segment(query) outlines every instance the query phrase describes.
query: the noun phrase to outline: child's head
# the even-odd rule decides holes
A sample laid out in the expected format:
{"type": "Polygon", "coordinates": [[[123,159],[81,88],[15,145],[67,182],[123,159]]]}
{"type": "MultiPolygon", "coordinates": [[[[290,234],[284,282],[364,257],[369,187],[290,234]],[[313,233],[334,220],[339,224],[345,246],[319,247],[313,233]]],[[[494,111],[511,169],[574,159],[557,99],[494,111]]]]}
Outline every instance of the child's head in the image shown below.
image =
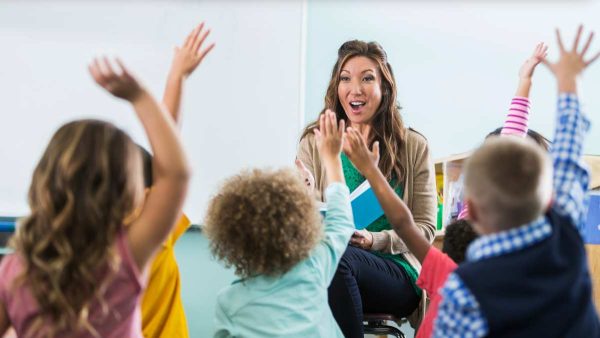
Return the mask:
{"type": "Polygon", "coordinates": [[[458,264],[462,263],[465,259],[466,251],[471,242],[478,237],[469,222],[463,219],[464,220],[458,220],[450,224],[445,227],[445,232],[442,251],[448,255],[452,260],[458,264]]]}
{"type": "Polygon", "coordinates": [[[25,281],[39,304],[44,321],[51,321],[56,329],[72,329],[77,325],[87,323],[86,313],[92,300],[101,295],[102,281],[98,281],[98,271],[115,262],[116,257],[109,251],[124,220],[143,198],[141,159],[139,151],[128,135],[112,124],[95,120],[80,120],[63,125],[53,136],[34,171],[29,192],[29,202],[31,213],[18,228],[12,244],[15,249],[24,259],[25,270],[21,280],[25,281]]]}
{"type": "MultiPolygon", "coordinates": [[[[546,151],[548,152],[549,151],[551,142],[545,137],[539,133],[534,130],[530,129],[529,128],[526,135],[546,151]]],[[[501,134],[502,128],[498,128],[493,131],[489,133],[486,137],[487,138],[494,136],[500,136],[501,134]]]]}
{"type": "Polygon", "coordinates": [[[272,170],[255,170],[245,171],[228,179],[224,184],[218,194],[210,201],[205,220],[205,231],[211,242],[211,249],[214,255],[229,267],[233,266],[237,275],[243,278],[261,275],[277,276],[285,273],[302,260],[308,257],[309,253],[321,238],[322,232],[321,216],[318,212],[315,202],[308,192],[297,172],[290,169],[272,170]]]}
{"type": "Polygon", "coordinates": [[[476,231],[482,234],[497,232],[522,225],[532,221],[541,215],[549,205],[552,193],[552,171],[548,155],[540,147],[528,138],[508,137],[490,137],[468,160],[465,167],[465,192],[471,220],[476,231]]]}

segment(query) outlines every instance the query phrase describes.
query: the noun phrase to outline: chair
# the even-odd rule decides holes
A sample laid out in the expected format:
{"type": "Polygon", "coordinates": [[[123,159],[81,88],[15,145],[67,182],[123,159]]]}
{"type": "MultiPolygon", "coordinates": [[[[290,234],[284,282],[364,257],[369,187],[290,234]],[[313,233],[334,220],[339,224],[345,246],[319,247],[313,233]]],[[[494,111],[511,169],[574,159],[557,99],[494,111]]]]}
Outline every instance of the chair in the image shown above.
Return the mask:
{"type": "Polygon", "coordinates": [[[364,334],[383,335],[391,335],[398,338],[406,338],[402,331],[395,327],[387,324],[388,321],[401,322],[402,320],[397,318],[393,315],[389,314],[375,313],[363,314],[364,330],[364,334]]]}

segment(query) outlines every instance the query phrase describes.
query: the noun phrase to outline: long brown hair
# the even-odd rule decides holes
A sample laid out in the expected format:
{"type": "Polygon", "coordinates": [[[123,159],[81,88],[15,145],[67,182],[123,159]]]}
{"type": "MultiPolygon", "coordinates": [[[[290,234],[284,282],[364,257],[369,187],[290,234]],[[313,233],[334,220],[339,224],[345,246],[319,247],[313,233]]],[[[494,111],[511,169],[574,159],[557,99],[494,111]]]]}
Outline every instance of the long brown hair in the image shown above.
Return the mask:
{"type": "Polygon", "coordinates": [[[51,322],[48,336],[56,336],[59,332],[85,330],[97,336],[88,319],[91,302],[96,301],[103,305],[106,315],[108,311],[103,300],[106,284],[118,266],[119,256],[111,249],[126,216],[131,214],[135,206],[138,190],[136,179],[141,180],[141,168],[139,150],[125,133],[111,124],[95,120],[80,120],[63,125],[54,135],[34,171],[28,197],[31,213],[19,226],[11,245],[24,261],[24,272],[17,281],[30,289],[40,308],[40,316],[36,318],[29,332],[35,332],[51,322]],[[133,170],[139,168],[139,178],[133,170]],[[102,273],[109,271],[107,279],[102,273]]]}
{"type": "MultiPolygon", "coordinates": [[[[397,87],[391,66],[387,60],[387,55],[383,48],[376,42],[366,42],[358,40],[351,40],[342,44],[338,51],[338,58],[333,68],[325,99],[325,105],[320,115],[324,113],[327,108],[335,112],[338,120],[345,119],[347,126],[349,121],[338,97],[338,87],[340,80],[340,73],[344,65],[349,59],[359,56],[367,57],[377,63],[382,80],[381,85],[382,99],[380,105],[375,113],[371,123],[373,133],[368,141],[370,147],[375,140],[380,142],[380,155],[379,168],[388,179],[396,178],[398,185],[404,180],[405,170],[400,157],[400,152],[405,140],[405,128],[400,113],[400,107],[397,102],[397,87]]],[[[319,118],[308,125],[303,132],[301,139],[311,133],[318,125],[319,118]]]]}

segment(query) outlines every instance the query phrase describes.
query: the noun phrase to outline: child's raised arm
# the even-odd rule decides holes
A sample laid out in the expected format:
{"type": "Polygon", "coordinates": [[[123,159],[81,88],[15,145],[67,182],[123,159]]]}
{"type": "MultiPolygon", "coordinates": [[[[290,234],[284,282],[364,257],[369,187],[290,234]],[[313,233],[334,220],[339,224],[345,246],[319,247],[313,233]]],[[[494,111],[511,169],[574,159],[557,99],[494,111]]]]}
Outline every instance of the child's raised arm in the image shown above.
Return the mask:
{"type": "Polygon", "coordinates": [[[544,58],[547,54],[548,47],[540,42],[535,48],[531,57],[527,59],[520,69],[519,74],[519,82],[515,96],[512,100],[504,125],[501,132],[502,135],[516,135],[525,137],[528,130],[528,126],[530,105],[529,96],[532,80],[533,73],[536,67],[544,58]]]}
{"type": "Polygon", "coordinates": [[[415,225],[411,211],[395,192],[377,166],[379,158],[379,147],[378,142],[374,143],[372,151],[368,149],[366,144],[359,132],[352,128],[348,128],[344,148],[345,153],[355,166],[366,178],[369,182],[390,223],[409,249],[415,256],[422,263],[431,245],[424,236],[422,231],[415,225]]]}
{"type": "Polygon", "coordinates": [[[344,134],[345,124],[344,120],[339,120],[339,126],[334,112],[328,110],[320,116],[320,127],[314,131],[316,137],[317,147],[323,164],[326,170],[327,177],[330,184],[336,182],[345,183],[342,168],[340,155],[342,150],[342,143],[344,134]]]}
{"type": "Polygon", "coordinates": [[[148,194],[139,217],[134,221],[128,229],[128,240],[134,258],[139,268],[142,269],[158,247],[170,232],[178,217],[186,194],[190,174],[190,170],[172,118],[161,107],[148,91],[132,76],[121,62],[117,59],[120,70],[118,73],[113,70],[109,61],[105,58],[101,60],[97,59],[88,67],[90,72],[96,82],[111,94],[130,102],[133,106],[147,134],[154,154],[153,159],[154,180],[153,188],[148,194]]]}
{"type": "Polygon", "coordinates": [[[180,121],[180,109],[181,99],[184,81],[190,76],[205,57],[214,47],[215,43],[210,44],[204,48],[202,47],[211,29],[204,30],[204,23],[200,23],[187,37],[184,43],[181,47],[175,47],[175,52],[170,70],[167,79],[166,86],[163,98],[163,102],[178,125],[180,121]]]}
{"type": "Polygon", "coordinates": [[[554,191],[556,195],[554,205],[558,211],[572,219],[573,224],[579,227],[584,223],[587,206],[586,200],[589,178],[589,174],[582,158],[583,144],[586,135],[589,129],[590,122],[585,115],[581,113],[577,93],[577,80],[580,74],[593,62],[599,57],[600,53],[585,61],[585,55],[590,46],[594,33],[590,34],[581,52],[578,51],[579,41],[584,27],[580,26],[571,50],[566,50],[560,36],[560,31],[556,31],[557,39],[560,51],[560,60],[556,63],[551,63],[544,58],[544,62],[556,77],[559,92],[555,136],[551,154],[554,169],[553,184],[554,191]]]}

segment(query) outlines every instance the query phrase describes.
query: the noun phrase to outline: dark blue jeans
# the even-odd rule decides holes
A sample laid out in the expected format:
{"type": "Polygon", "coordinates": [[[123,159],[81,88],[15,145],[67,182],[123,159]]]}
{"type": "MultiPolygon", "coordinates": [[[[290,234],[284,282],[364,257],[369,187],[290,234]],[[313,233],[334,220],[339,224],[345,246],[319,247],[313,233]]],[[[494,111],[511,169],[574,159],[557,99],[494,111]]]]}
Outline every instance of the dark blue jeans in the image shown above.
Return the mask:
{"type": "Polygon", "coordinates": [[[385,259],[363,249],[349,246],[343,256],[328,291],[329,303],[333,315],[346,338],[364,337],[363,328],[363,313],[384,313],[396,315],[401,318],[410,315],[417,307],[420,300],[405,270],[391,260],[385,259]]]}

